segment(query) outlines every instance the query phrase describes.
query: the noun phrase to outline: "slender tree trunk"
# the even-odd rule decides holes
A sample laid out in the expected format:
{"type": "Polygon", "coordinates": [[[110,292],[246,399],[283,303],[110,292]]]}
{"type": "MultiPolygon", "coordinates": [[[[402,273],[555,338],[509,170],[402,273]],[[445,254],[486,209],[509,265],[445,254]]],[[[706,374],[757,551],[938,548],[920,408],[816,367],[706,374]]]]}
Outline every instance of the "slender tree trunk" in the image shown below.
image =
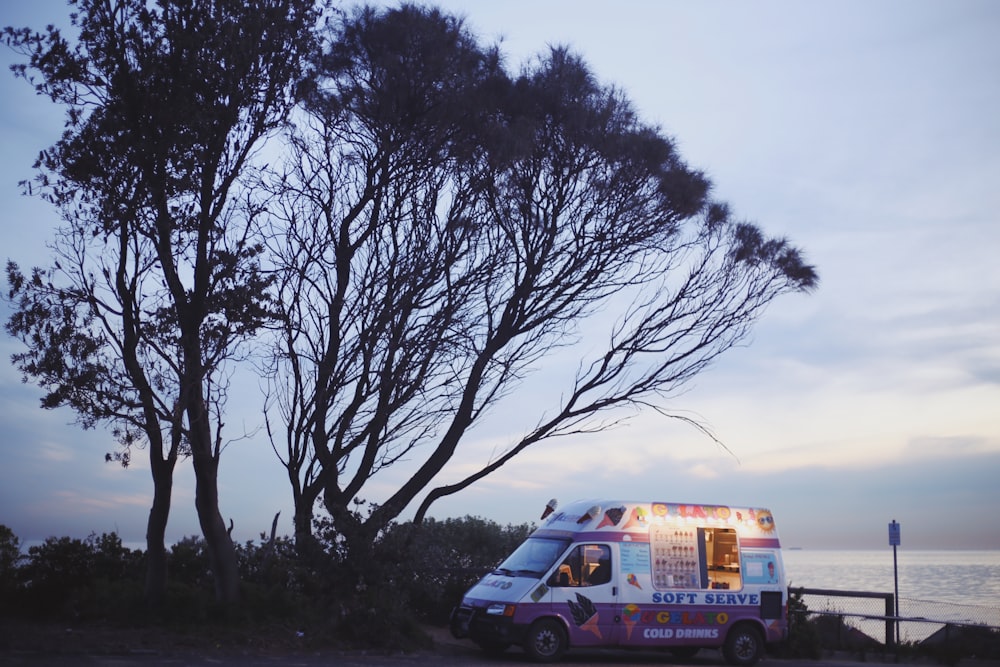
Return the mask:
{"type": "Polygon", "coordinates": [[[239,600],[240,584],[237,559],[233,544],[219,509],[217,474],[217,459],[209,454],[202,452],[193,454],[193,463],[196,481],[196,495],[195,502],[200,525],[205,539],[215,583],[216,599],[228,605],[236,604],[239,600]]]}
{"type": "Polygon", "coordinates": [[[312,526],[314,515],[314,508],[318,493],[307,487],[302,493],[296,495],[293,520],[296,551],[300,557],[306,557],[313,553],[316,541],[312,531],[312,526]]]}
{"type": "MultiPolygon", "coordinates": [[[[201,373],[192,373],[192,378],[189,382],[186,410],[189,424],[189,440],[195,477],[195,503],[199,521],[206,544],[215,585],[216,599],[227,606],[235,605],[240,599],[240,582],[237,558],[230,534],[227,530],[219,508],[218,479],[219,451],[214,445],[210,425],[210,412],[206,406],[201,389],[201,373]]],[[[200,358],[189,351],[188,358],[189,368],[200,368],[200,358]]]]}
{"type": "Polygon", "coordinates": [[[159,454],[151,451],[151,467],[154,489],[153,501],[148,520],[146,537],[147,553],[147,565],[144,594],[147,605],[154,609],[161,608],[165,600],[168,574],[165,539],[165,532],[169,516],[172,491],[172,478],[176,459],[161,459],[159,454]]]}
{"type": "Polygon", "coordinates": [[[324,494],[323,501],[338,536],[342,540],[347,564],[356,570],[355,575],[364,577],[374,566],[374,544],[379,532],[384,526],[375,524],[370,520],[364,520],[349,507],[350,500],[328,487],[324,494]]]}
{"type": "MultiPolygon", "coordinates": [[[[201,349],[199,328],[205,319],[200,305],[192,306],[184,301],[184,294],[178,294],[177,302],[186,304],[179,318],[184,341],[185,376],[181,382],[184,389],[181,399],[188,419],[188,435],[195,478],[195,505],[206,546],[214,581],[217,601],[229,606],[237,604],[240,598],[240,582],[236,552],[219,509],[218,484],[219,449],[213,439],[211,424],[211,414],[206,401],[202,383],[205,377],[201,349]]],[[[196,272],[195,283],[208,282],[201,274],[204,269],[200,267],[196,272]]],[[[206,266],[208,261],[199,261],[198,267],[206,266]]]]}

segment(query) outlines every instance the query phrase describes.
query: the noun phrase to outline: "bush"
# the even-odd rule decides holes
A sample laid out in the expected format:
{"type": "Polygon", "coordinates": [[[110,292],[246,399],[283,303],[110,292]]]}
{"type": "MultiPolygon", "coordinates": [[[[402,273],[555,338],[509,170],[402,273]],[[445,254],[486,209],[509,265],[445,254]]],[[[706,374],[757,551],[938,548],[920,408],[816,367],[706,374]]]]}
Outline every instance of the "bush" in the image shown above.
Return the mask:
{"type": "Polygon", "coordinates": [[[451,609],[460,602],[463,593],[488,571],[497,565],[523,541],[534,528],[531,524],[501,526],[495,522],[477,517],[466,516],[460,519],[449,519],[442,521],[430,519],[417,526],[410,523],[394,524],[383,536],[378,545],[378,552],[389,568],[397,590],[408,599],[412,610],[423,620],[441,625],[447,622],[451,609]]]}
{"type": "Polygon", "coordinates": [[[819,659],[821,655],[821,645],[818,627],[808,619],[808,608],[802,598],[802,592],[790,593],[788,601],[788,616],[789,632],[788,639],[779,650],[781,657],[819,659]]]}
{"type": "Polygon", "coordinates": [[[210,578],[211,574],[210,561],[205,542],[201,537],[190,536],[183,538],[171,547],[167,556],[167,565],[170,582],[198,588],[208,588],[212,586],[210,578]]]}
{"type": "Polygon", "coordinates": [[[150,613],[143,600],[145,553],[126,549],[115,533],[88,536],[85,540],[53,537],[21,556],[19,542],[10,530],[0,525],[0,571],[3,575],[4,610],[29,620],[68,622],[101,621],[127,627],[166,624],[179,630],[243,633],[243,641],[269,641],[260,635],[275,632],[306,646],[338,645],[395,648],[425,647],[429,641],[421,629],[421,622],[446,623],[450,612],[470,585],[505,558],[534,528],[529,524],[503,526],[488,520],[468,516],[461,519],[394,524],[376,540],[365,562],[348,562],[333,533],[320,531],[316,547],[303,556],[288,537],[235,544],[243,585],[243,602],[237,610],[217,608],[206,545],[202,537],[184,537],[170,548],[166,557],[169,576],[165,606],[150,613]]]}
{"type": "Polygon", "coordinates": [[[19,539],[7,525],[0,524],[0,610],[11,610],[14,605],[14,597],[20,585],[18,577],[20,564],[24,557],[22,553],[19,539]]]}
{"type": "Polygon", "coordinates": [[[122,620],[131,618],[140,599],[143,568],[143,556],[141,551],[133,551],[123,547],[120,538],[114,533],[106,533],[99,536],[93,533],[85,540],[49,537],[40,545],[30,547],[21,567],[16,568],[14,577],[16,586],[14,593],[18,610],[26,617],[49,620],[62,619],[82,620],[103,619],[115,619],[122,620]]]}

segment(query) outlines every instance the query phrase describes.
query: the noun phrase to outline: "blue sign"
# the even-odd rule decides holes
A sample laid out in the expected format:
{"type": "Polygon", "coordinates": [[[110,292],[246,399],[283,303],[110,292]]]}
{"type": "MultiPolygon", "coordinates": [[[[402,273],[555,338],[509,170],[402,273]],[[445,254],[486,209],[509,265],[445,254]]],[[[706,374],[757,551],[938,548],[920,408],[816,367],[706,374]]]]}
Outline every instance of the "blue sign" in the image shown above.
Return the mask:
{"type": "Polygon", "coordinates": [[[901,543],[900,528],[900,524],[894,520],[888,525],[889,543],[890,546],[899,546],[901,543]]]}

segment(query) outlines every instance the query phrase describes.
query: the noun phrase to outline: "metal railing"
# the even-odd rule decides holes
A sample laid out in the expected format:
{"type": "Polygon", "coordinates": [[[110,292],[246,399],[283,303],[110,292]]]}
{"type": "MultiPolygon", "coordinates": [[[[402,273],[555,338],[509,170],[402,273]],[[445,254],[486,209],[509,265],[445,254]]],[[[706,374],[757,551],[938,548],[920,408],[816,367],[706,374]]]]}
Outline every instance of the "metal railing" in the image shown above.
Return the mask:
{"type": "Polygon", "coordinates": [[[891,593],[790,587],[789,595],[799,596],[806,609],[805,616],[815,625],[822,648],[837,649],[875,649],[896,650],[900,643],[962,650],[973,649],[979,654],[991,653],[1000,658],[1000,607],[961,604],[900,598],[899,615],[895,615],[895,596],[891,593]]]}

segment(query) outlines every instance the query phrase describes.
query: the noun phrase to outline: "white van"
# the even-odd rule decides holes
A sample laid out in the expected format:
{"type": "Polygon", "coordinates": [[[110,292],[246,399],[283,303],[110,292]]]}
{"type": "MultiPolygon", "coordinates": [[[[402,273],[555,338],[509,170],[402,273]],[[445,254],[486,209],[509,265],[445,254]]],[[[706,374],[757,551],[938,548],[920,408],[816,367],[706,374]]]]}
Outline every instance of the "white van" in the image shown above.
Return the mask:
{"type": "Polygon", "coordinates": [[[679,656],[690,657],[701,648],[721,648],[728,662],[735,665],[752,665],[762,657],[765,645],[787,639],[787,591],[777,530],[770,510],[709,505],[604,500],[578,501],[557,512],[552,500],[542,516],[543,522],[502,564],[472,587],[452,614],[451,631],[458,638],[468,637],[487,651],[501,651],[518,644],[537,662],[557,661],[569,647],[612,647],[667,648],[679,656]]]}

